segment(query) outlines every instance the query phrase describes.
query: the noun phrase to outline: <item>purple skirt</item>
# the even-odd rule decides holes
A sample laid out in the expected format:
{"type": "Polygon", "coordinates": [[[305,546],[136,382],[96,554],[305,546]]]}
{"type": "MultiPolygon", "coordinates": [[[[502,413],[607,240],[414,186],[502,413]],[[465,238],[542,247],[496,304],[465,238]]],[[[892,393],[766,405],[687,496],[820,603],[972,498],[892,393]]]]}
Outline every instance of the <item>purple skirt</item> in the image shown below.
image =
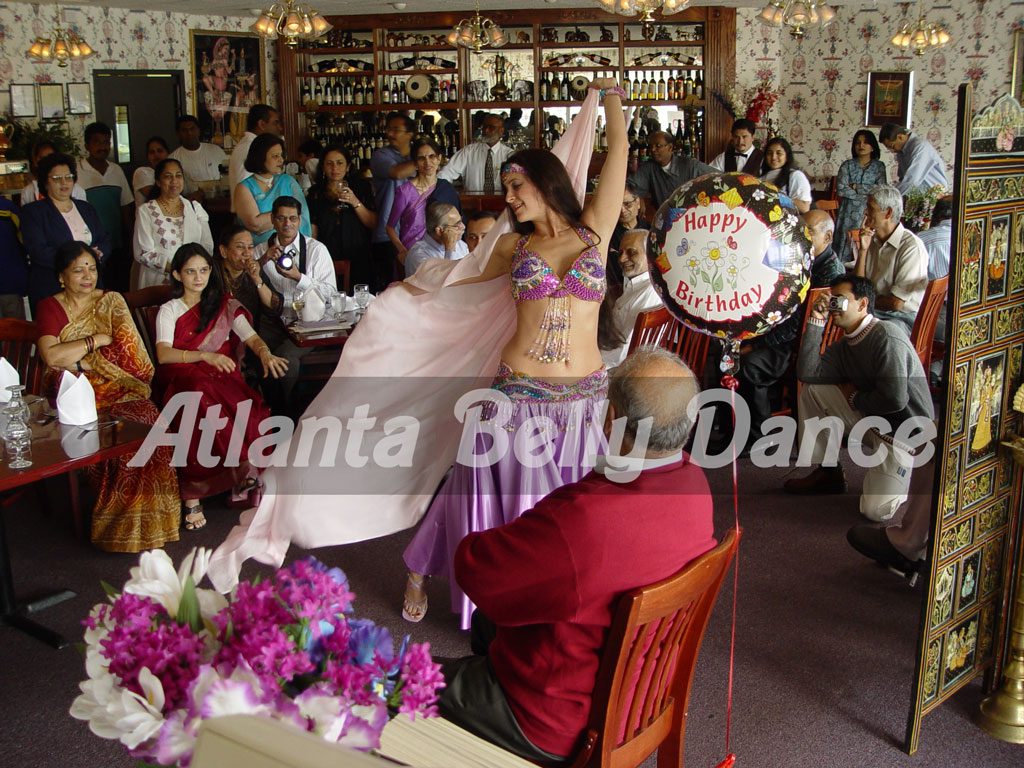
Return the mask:
{"type": "Polygon", "coordinates": [[[458,456],[450,473],[403,555],[410,572],[447,577],[450,585],[453,611],[461,613],[461,629],[468,629],[474,607],[455,582],[451,571],[457,546],[466,534],[485,530],[511,522],[557,488],[581,478],[591,470],[596,456],[605,452],[606,443],[602,428],[607,386],[607,371],[603,368],[571,384],[557,384],[514,372],[502,361],[491,392],[491,400],[467,410],[458,456]]]}

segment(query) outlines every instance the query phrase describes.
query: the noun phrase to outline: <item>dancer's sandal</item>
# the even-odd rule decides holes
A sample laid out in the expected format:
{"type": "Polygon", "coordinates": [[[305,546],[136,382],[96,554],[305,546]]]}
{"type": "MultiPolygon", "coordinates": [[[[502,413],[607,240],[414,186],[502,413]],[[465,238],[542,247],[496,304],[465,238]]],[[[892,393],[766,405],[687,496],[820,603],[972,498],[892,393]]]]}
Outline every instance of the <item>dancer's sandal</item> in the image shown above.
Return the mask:
{"type": "Polygon", "coordinates": [[[426,614],[428,605],[428,598],[425,589],[426,576],[419,575],[419,580],[415,579],[413,574],[409,573],[407,582],[402,613],[402,617],[409,622],[417,623],[421,621],[426,614]],[[410,596],[410,590],[419,590],[422,595],[422,600],[416,600],[410,596]]]}
{"type": "Polygon", "coordinates": [[[207,521],[205,517],[203,508],[200,503],[192,507],[186,507],[186,513],[184,517],[184,528],[189,531],[197,531],[203,528],[207,525],[207,521]]]}
{"type": "Polygon", "coordinates": [[[262,486],[257,478],[249,477],[239,486],[233,490],[227,502],[228,507],[234,509],[246,509],[253,506],[257,506],[262,495],[262,486]]]}

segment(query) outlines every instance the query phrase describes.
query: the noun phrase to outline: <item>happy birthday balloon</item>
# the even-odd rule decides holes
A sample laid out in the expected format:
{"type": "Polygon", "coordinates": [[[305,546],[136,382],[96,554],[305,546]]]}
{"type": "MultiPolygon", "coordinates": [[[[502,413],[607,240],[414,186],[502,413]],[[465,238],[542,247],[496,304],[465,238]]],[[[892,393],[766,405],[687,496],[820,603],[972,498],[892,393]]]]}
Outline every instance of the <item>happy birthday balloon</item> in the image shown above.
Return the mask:
{"type": "Polygon", "coordinates": [[[651,280],[667,308],[678,320],[699,331],[726,339],[741,340],[762,335],[796,312],[808,290],[812,259],[810,242],[792,201],[773,186],[744,173],[714,173],[698,178],[678,187],[660,207],[654,219],[649,242],[651,280]]]}

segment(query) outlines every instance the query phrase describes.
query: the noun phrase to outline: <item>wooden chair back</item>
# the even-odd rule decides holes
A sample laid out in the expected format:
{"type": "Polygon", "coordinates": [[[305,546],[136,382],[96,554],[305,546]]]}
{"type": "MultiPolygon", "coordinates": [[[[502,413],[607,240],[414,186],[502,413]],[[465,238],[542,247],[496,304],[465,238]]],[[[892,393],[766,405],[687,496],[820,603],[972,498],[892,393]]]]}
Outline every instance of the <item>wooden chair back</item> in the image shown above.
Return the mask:
{"type": "Polygon", "coordinates": [[[156,334],[155,329],[156,317],[160,307],[171,299],[171,287],[167,285],[157,285],[126,293],[124,296],[146,350],[153,364],[157,364],[155,345],[156,334]]]}
{"type": "Polygon", "coordinates": [[[338,259],[333,261],[334,269],[336,278],[336,282],[339,290],[344,290],[347,295],[351,293],[350,267],[351,263],[349,260],[338,259]]]}
{"type": "Polygon", "coordinates": [[[606,644],[592,702],[590,720],[580,751],[571,765],[575,768],[630,768],[640,765],[657,748],[659,766],[682,766],[689,698],[696,664],[707,623],[726,572],[738,546],[742,531],[730,530],[717,547],[693,561],[675,575],[653,585],[632,590],[620,597],[606,644]]]}
{"type": "Polygon", "coordinates": [[[631,353],[643,346],[666,346],[666,342],[675,325],[680,325],[664,306],[659,308],[638,314],[635,321],[632,335],[627,353],[631,353]]]}
{"type": "Polygon", "coordinates": [[[926,373],[930,365],[935,332],[938,318],[946,299],[948,283],[948,276],[933,280],[929,282],[917,314],[911,335],[911,342],[921,361],[926,373]]]}
{"type": "Polygon", "coordinates": [[[815,207],[820,210],[827,212],[833,220],[835,221],[839,205],[837,200],[822,199],[815,202],[815,207]]]}
{"type": "Polygon", "coordinates": [[[26,386],[25,393],[41,394],[44,365],[38,354],[36,346],[38,332],[36,323],[14,318],[0,318],[0,354],[17,370],[21,383],[26,386]]]}

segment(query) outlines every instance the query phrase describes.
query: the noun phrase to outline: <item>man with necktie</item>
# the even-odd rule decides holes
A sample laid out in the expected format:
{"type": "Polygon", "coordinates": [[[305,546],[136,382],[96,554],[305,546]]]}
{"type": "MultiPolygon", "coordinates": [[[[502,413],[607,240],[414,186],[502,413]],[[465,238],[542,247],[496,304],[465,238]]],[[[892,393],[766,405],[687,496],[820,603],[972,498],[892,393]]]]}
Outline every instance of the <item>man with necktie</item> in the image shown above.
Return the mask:
{"type": "Polygon", "coordinates": [[[456,152],[449,161],[438,173],[438,178],[454,183],[462,177],[464,191],[492,193],[501,193],[500,174],[500,166],[514,151],[502,142],[504,131],[504,122],[500,116],[493,114],[486,114],[483,119],[481,130],[481,140],[473,143],[456,152]]]}
{"type": "Polygon", "coordinates": [[[720,154],[709,164],[717,170],[727,172],[741,171],[756,176],[760,176],[763,157],[762,151],[753,146],[754,136],[756,126],[753,121],[745,118],[735,120],[732,127],[730,146],[726,151],[720,154]]]}

